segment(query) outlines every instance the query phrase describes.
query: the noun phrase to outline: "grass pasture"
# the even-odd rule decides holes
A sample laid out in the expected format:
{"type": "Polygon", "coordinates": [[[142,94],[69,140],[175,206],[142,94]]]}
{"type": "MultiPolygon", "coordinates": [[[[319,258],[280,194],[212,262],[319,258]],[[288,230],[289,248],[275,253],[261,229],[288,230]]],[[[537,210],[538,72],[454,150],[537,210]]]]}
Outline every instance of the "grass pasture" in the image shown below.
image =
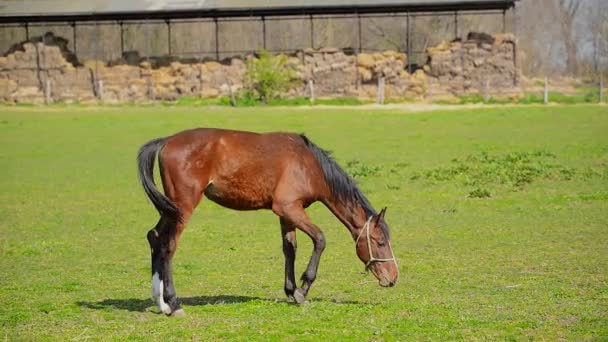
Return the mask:
{"type": "MultiPolygon", "coordinates": [[[[7,340],[339,340],[529,340],[608,340],[608,107],[591,105],[502,107],[413,113],[393,109],[262,108],[114,107],[0,107],[0,338],[7,340]],[[388,205],[387,220],[392,230],[392,244],[400,264],[400,280],[395,288],[381,289],[356,258],[353,243],[343,226],[320,204],[308,209],[312,219],[326,232],[327,246],[307,306],[288,305],[283,294],[283,259],[278,219],[270,212],[235,212],[203,200],[185,232],[174,262],[175,285],[188,317],[171,319],[158,314],[150,299],[149,249],[145,236],[158,217],[136,180],[135,151],[149,139],[199,125],[262,131],[285,130],[306,133],[317,145],[333,151],[336,159],[356,178],[361,188],[377,209],[388,205]]],[[[311,250],[309,239],[298,233],[297,275],[302,272],[311,250]]]]}

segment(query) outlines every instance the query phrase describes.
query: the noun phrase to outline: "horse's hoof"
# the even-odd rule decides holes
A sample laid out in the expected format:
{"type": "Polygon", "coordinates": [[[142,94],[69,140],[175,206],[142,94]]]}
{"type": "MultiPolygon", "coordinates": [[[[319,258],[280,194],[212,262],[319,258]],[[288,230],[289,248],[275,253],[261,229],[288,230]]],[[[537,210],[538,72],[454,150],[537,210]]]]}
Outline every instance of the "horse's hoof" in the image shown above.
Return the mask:
{"type": "Polygon", "coordinates": [[[295,290],[294,295],[293,295],[296,302],[301,305],[302,304],[306,304],[307,302],[304,290],[303,290],[299,288],[295,290]]]}
{"type": "Polygon", "coordinates": [[[169,315],[172,317],[185,317],[186,315],[184,310],[182,309],[178,309],[174,311],[169,315]]]}

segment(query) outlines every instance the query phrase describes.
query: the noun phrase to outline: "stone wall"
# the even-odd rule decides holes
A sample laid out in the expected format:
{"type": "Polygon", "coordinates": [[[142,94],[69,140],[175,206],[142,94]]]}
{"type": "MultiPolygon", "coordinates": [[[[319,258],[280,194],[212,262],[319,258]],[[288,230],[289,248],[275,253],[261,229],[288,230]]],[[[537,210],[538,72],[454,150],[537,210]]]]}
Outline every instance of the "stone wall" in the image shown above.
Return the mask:
{"type": "Polygon", "coordinates": [[[423,68],[429,77],[429,84],[436,93],[448,93],[459,95],[475,92],[483,93],[487,86],[492,93],[517,91],[517,86],[519,74],[515,61],[515,52],[516,44],[515,37],[511,34],[498,34],[493,36],[480,33],[469,33],[467,40],[463,41],[443,42],[437,46],[427,50],[428,60],[423,68]]]}
{"type": "MultiPolygon", "coordinates": [[[[247,62],[236,57],[221,62],[213,61],[183,63],[166,58],[162,60],[131,59],[128,64],[119,64],[90,60],[80,62],[67,48],[60,37],[45,37],[46,44],[39,39],[16,44],[5,56],[0,57],[0,101],[42,103],[48,101],[71,101],[90,102],[100,100],[111,102],[137,102],[155,100],[175,100],[183,95],[209,98],[229,95],[242,89],[247,62]]],[[[428,50],[428,63],[411,75],[406,71],[407,57],[404,53],[393,51],[354,54],[336,48],[307,49],[288,56],[288,65],[295,70],[296,79],[287,96],[309,96],[308,81],[314,81],[315,97],[329,97],[352,96],[373,99],[377,94],[379,80],[383,79],[385,86],[385,98],[399,98],[420,99],[443,94],[463,94],[482,91],[488,83],[492,91],[515,91],[518,73],[515,62],[515,38],[511,35],[500,35],[470,34],[466,41],[444,42],[428,50]]]]}

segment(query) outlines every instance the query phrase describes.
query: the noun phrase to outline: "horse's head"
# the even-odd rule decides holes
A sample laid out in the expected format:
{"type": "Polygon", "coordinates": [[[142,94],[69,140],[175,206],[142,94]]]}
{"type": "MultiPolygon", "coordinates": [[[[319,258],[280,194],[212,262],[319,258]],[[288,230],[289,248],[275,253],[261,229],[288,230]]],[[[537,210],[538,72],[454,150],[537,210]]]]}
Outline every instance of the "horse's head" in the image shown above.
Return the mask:
{"type": "Polygon", "coordinates": [[[361,230],[356,240],[356,249],[358,257],[365,263],[367,270],[371,270],[372,273],[379,281],[380,286],[387,287],[395,285],[399,275],[397,263],[391,246],[388,226],[384,219],[386,208],[384,208],[379,214],[370,216],[361,230]]]}

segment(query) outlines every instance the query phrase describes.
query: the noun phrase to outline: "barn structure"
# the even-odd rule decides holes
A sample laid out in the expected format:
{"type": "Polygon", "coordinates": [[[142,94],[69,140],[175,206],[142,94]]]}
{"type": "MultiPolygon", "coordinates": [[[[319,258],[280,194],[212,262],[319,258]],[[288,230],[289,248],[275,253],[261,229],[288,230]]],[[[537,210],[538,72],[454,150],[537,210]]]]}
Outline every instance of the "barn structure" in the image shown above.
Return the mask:
{"type": "MultiPolygon", "coordinates": [[[[335,49],[354,57],[355,88],[359,90],[361,82],[376,81],[376,75],[360,78],[365,72],[357,61],[361,55],[390,51],[403,55],[393,57],[402,60],[401,67],[410,74],[429,61],[429,50],[445,41],[466,41],[470,31],[495,33],[516,32],[515,7],[517,0],[359,0],[257,1],[235,0],[112,0],[108,1],[30,0],[1,0],[0,5],[0,52],[5,58],[19,50],[26,50],[23,43],[30,42],[59,46],[65,59],[76,67],[95,61],[94,75],[87,79],[84,75],[76,76],[74,81],[91,82],[94,96],[100,97],[97,81],[104,79],[100,68],[116,65],[146,65],[154,69],[178,62],[193,64],[213,60],[228,64],[233,60],[264,49],[276,53],[294,53],[298,51],[326,49],[326,53],[335,53],[335,49]]],[[[38,86],[43,94],[47,90],[43,77],[58,66],[43,65],[16,66],[35,70],[38,86]]],[[[0,80],[10,78],[5,75],[16,65],[0,60],[0,80]]],[[[46,61],[54,58],[44,55],[48,50],[42,49],[36,52],[36,59],[46,61]]],[[[516,44],[512,41],[512,62],[516,63],[516,44]]],[[[204,76],[201,70],[198,75],[201,91],[204,76]]],[[[148,97],[158,97],[158,92],[152,94],[148,91],[148,97]]],[[[517,84],[517,75],[508,76],[517,84]]],[[[454,50],[444,44],[443,48],[454,50]]]]}

